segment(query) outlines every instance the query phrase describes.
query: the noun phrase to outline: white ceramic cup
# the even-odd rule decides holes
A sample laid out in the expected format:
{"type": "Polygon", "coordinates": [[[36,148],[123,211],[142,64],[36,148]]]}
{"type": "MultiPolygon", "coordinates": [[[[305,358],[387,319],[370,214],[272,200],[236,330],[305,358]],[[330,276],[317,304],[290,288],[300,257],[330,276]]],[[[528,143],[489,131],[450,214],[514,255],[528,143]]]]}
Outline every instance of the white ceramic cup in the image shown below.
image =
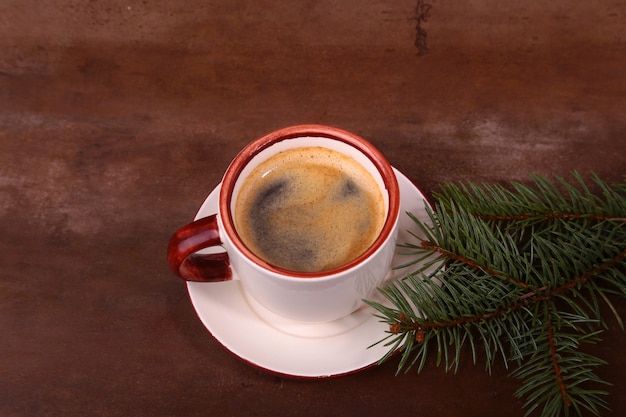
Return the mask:
{"type": "Polygon", "coordinates": [[[233,268],[245,291],[263,306],[274,313],[287,319],[308,322],[331,321],[348,315],[363,305],[363,299],[368,299],[383,281],[390,267],[396,244],[400,202],[400,194],[398,184],[392,168],[381,152],[363,138],[341,129],[318,125],[300,125],[281,129],[263,136],[247,146],[234,158],[222,179],[217,214],[197,220],[179,229],[170,240],[168,248],[168,262],[174,273],[185,280],[211,282],[231,280],[233,268]],[[250,250],[241,240],[235,227],[234,204],[242,182],[253,169],[268,158],[288,149],[313,146],[325,147],[352,157],[370,172],[378,184],[384,200],[386,216],[382,230],[372,245],[357,258],[337,268],[318,272],[296,272],[277,267],[266,262],[250,250]],[[203,249],[220,245],[226,252],[212,253],[197,253],[203,249]]]}

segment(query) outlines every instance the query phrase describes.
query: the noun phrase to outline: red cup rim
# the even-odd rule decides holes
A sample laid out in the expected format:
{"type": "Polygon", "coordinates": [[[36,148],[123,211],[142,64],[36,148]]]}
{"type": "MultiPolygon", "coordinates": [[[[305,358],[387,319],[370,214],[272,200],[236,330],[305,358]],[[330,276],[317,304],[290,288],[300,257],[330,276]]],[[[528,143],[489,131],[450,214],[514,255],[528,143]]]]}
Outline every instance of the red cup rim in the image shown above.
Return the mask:
{"type": "Polygon", "coordinates": [[[336,275],[357,266],[374,254],[389,237],[393,232],[399,216],[400,202],[400,194],[397,179],[390,164],[381,152],[369,142],[360,136],[339,128],[329,126],[313,124],[305,124],[286,127],[264,135],[247,145],[232,161],[223,178],[219,198],[219,208],[221,220],[226,233],[236,248],[247,258],[261,267],[282,276],[296,278],[322,278],[336,275]],[[270,264],[258,256],[247,247],[240,238],[236,230],[230,208],[235,183],[245,166],[259,153],[276,143],[286,140],[307,137],[322,137],[337,140],[350,145],[361,151],[374,165],[378,169],[388,193],[389,199],[387,216],[380,234],[371,246],[355,259],[337,268],[314,272],[293,271],[270,264]]]}

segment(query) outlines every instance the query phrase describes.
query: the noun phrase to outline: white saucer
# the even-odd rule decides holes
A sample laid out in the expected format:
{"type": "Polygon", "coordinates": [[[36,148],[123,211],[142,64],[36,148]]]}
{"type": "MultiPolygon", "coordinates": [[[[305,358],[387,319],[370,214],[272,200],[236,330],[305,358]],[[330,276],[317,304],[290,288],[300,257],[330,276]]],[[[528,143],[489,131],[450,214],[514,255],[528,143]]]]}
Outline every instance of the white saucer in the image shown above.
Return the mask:
{"type": "MultiPolygon", "coordinates": [[[[234,271],[234,280],[217,283],[187,282],[190,299],[202,323],[221,344],[241,359],[257,367],[278,375],[299,378],[318,378],[344,375],[354,373],[374,365],[388,352],[388,348],[381,344],[367,348],[385,337],[389,326],[373,315],[374,311],[371,307],[364,307],[347,317],[328,323],[303,323],[282,319],[265,309],[244,293],[234,271]]],[[[398,243],[415,242],[415,238],[407,231],[418,232],[413,221],[404,213],[409,212],[425,222],[428,218],[425,208],[425,197],[406,176],[394,169],[400,186],[401,202],[398,243]]],[[[196,215],[197,219],[213,214],[217,211],[219,184],[209,195],[196,215]]],[[[393,258],[392,267],[406,262],[406,256],[398,254],[393,258]]],[[[388,278],[393,279],[406,274],[407,270],[391,270],[388,278]]]]}

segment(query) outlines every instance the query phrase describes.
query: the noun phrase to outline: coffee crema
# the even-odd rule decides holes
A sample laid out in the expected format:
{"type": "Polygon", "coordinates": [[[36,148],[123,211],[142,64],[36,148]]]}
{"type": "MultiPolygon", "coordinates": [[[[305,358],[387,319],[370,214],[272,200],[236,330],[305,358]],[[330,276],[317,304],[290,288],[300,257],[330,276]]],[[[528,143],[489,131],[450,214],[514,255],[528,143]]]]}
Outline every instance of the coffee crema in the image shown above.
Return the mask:
{"type": "Polygon", "coordinates": [[[355,259],[369,248],[381,232],[386,217],[384,201],[380,189],[372,175],[354,159],[337,151],[322,147],[303,147],[284,151],[263,162],[244,179],[235,203],[235,225],[238,233],[245,245],[258,256],[270,264],[285,269],[302,272],[319,272],[339,267],[355,259]]]}

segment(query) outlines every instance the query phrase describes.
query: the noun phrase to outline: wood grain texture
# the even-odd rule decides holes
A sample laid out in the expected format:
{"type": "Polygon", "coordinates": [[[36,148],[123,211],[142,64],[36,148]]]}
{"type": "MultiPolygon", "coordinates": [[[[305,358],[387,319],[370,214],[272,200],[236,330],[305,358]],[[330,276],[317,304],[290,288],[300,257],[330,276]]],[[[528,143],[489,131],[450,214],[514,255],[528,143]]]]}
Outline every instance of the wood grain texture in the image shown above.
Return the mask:
{"type": "MultiPolygon", "coordinates": [[[[568,176],[574,169],[585,175],[595,172],[608,181],[621,181],[626,171],[626,7],[622,1],[431,1],[429,17],[419,25],[427,34],[428,52],[420,56],[415,45],[417,1],[199,1],[58,1],[10,0],[0,3],[0,334],[0,414],[4,416],[91,416],[318,415],[523,416],[522,405],[511,396],[518,385],[501,365],[490,374],[466,361],[455,376],[429,364],[423,373],[394,376],[395,362],[337,380],[306,382],[275,378],[240,362],[211,337],[196,317],[183,283],[169,272],[165,255],[169,236],[190,221],[231,160],[246,143],[270,131],[293,124],[320,123],[351,130],[377,145],[392,163],[430,195],[442,181],[526,181],[529,173],[568,176]]],[[[626,415],[624,334],[607,314],[610,327],[594,351],[611,363],[599,373],[614,385],[608,398],[613,411],[602,415],[626,415]]],[[[623,316],[626,310],[623,300],[616,303],[623,316]]]]}

